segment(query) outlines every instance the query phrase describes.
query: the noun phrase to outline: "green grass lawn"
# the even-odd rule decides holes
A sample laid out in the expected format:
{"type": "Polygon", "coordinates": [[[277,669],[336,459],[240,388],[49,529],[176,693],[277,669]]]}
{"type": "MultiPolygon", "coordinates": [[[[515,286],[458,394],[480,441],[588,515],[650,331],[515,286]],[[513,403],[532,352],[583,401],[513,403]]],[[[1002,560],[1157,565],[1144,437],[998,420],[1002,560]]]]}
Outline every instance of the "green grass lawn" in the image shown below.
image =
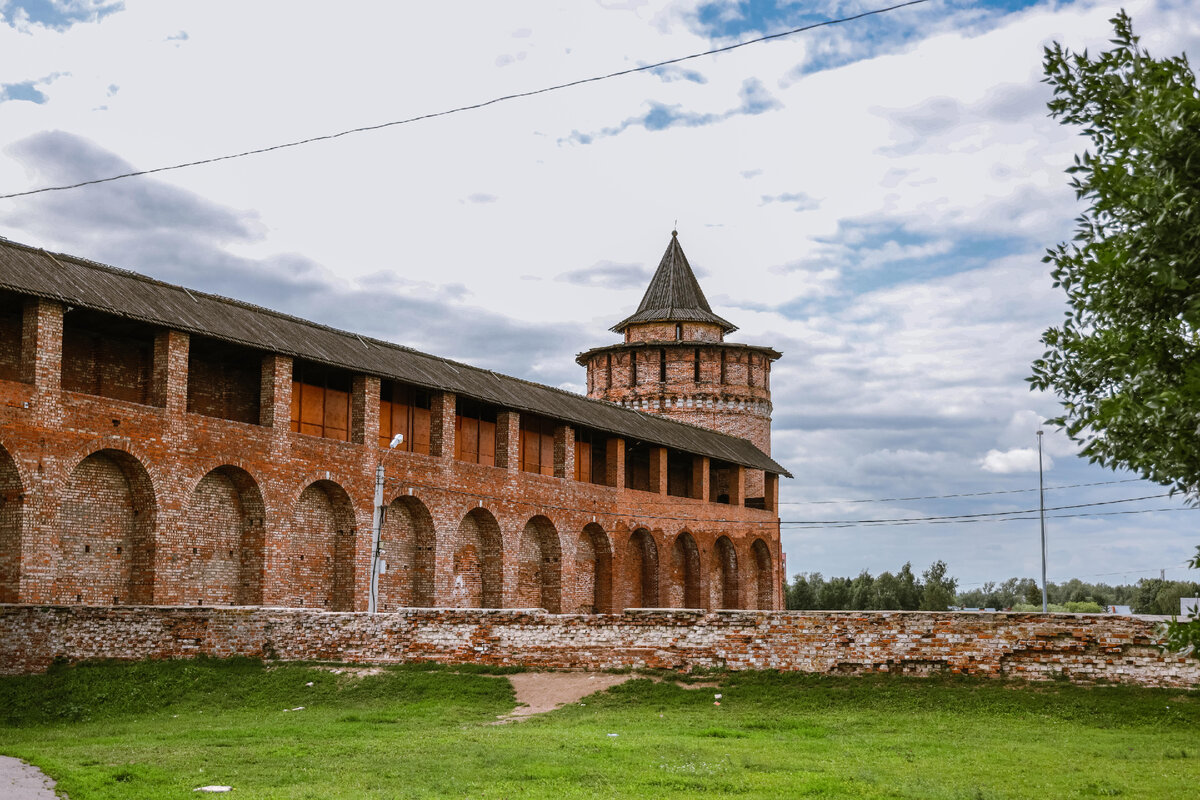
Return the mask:
{"type": "Polygon", "coordinates": [[[716,676],[720,689],[689,689],[641,678],[547,715],[512,725],[488,724],[514,706],[512,691],[503,677],[416,665],[390,668],[370,678],[339,675],[304,665],[265,666],[249,659],[59,666],[46,675],[0,679],[0,753],[23,758],[45,769],[72,798],[196,798],[192,789],[205,784],[232,784],[235,797],[293,798],[492,797],[691,797],[707,793],[756,797],[945,798],[1200,798],[1200,692],[966,680],[733,673],[716,676]]]}

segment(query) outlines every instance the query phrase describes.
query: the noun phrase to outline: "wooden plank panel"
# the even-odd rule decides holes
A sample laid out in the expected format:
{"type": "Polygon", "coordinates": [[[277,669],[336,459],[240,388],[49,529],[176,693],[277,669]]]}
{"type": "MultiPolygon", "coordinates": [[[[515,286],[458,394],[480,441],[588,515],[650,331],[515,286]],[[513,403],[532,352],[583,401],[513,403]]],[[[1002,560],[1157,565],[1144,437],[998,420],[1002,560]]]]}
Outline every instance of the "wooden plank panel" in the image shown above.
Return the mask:
{"type": "Polygon", "coordinates": [[[540,474],[553,476],[554,472],[554,438],[552,433],[548,434],[543,432],[540,436],[540,474]]]}
{"type": "Polygon", "coordinates": [[[591,483],[592,467],[591,443],[576,440],[575,445],[575,481],[591,483]]]}
{"type": "Polygon", "coordinates": [[[496,423],[489,421],[480,421],[479,426],[479,445],[478,449],[479,463],[491,466],[495,466],[496,434],[496,423]]]}
{"type": "Polygon", "coordinates": [[[523,428],[520,432],[520,443],[522,466],[523,471],[539,473],[540,447],[540,436],[536,431],[523,428]]]}
{"type": "Polygon", "coordinates": [[[413,408],[411,411],[412,415],[412,451],[428,455],[430,451],[430,409],[413,408]]]}
{"type": "MultiPolygon", "coordinates": [[[[303,383],[299,384],[301,398],[300,407],[300,420],[302,428],[306,425],[324,428],[324,392],[323,388],[303,383]]],[[[322,435],[318,433],[314,435],[322,435]]]]}
{"type": "Polygon", "coordinates": [[[348,439],[350,397],[348,392],[332,389],[324,389],[324,419],[325,437],[344,441],[348,439]]]}
{"type": "Polygon", "coordinates": [[[386,448],[397,431],[393,427],[392,413],[393,405],[389,400],[380,400],[379,424],[378,441],[379,446],[386,448]]]}

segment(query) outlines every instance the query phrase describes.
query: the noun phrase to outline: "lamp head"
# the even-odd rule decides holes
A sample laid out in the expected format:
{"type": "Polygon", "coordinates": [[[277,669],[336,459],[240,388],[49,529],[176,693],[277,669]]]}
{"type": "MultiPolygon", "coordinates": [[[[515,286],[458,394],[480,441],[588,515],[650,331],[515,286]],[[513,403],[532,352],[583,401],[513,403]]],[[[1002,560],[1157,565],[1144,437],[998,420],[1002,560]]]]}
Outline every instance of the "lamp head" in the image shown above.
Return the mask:
{"type": "Polygon", "coordinates": [[[403,434],[396,434],[392,439],[389,445],[389,449],[394,449],[400,445],[404,440],[403,434]]]}

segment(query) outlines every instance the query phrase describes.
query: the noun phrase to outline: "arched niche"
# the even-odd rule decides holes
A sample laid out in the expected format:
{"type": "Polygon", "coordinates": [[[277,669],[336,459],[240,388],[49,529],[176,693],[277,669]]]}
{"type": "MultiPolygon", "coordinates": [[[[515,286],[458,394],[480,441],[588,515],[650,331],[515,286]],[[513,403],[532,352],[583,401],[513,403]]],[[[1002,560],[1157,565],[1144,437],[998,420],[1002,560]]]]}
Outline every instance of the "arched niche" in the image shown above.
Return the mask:
{"type": "Polygon", "coordinates": [[[498,523],[489,510],[479,507],[468,512],[460,523],[453,542],[453,573],[450,597],[450,606],[460,608],[500,608],[503,603],[503,547],[498,523]]]}
{"type": "Polygon", "coordinates": [[[157,504],[149,474],[138,458],[120,449],[103,449],[88,455],[73,468],[61,493],[58,521],[58,561],[52,596],[55,603],[104,605],[147,604],[154,602],[154,544],[157,504]]]}

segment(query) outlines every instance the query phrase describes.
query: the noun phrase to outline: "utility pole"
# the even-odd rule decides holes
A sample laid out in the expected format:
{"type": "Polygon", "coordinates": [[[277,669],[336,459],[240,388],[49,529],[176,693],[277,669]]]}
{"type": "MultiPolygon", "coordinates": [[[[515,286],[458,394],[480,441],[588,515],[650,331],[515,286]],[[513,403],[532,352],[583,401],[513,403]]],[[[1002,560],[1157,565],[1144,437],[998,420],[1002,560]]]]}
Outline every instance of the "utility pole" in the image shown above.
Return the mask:
{"type": "Polygon", "coordinates": [[[1042,459],[1042,444],[1043,430],[1037,430],[1039,466],[1039,502],[1041,537],[1041,561],[1042,583],[1042,610],[1044,614],[1048,612],[1046,573],[1046,540],[1044,494],[1044,485],[1042,459]]]}
{"type": "MultiPolygon", "coordinates": [[[[380,456],[376,471],[376,477],[372,531],[371,562],[368,603],[368,612],[373,614],[377,612],[378,590],[381,556],[381,541],[382,527],[385,520],[387,508],[384,501],[384,483],[385,479],[384,458],[386,452],[380,456]]],[[[402,434],[396,434],[389,444],[389,451],[393,450],[405,440],[402,434]]]]}

